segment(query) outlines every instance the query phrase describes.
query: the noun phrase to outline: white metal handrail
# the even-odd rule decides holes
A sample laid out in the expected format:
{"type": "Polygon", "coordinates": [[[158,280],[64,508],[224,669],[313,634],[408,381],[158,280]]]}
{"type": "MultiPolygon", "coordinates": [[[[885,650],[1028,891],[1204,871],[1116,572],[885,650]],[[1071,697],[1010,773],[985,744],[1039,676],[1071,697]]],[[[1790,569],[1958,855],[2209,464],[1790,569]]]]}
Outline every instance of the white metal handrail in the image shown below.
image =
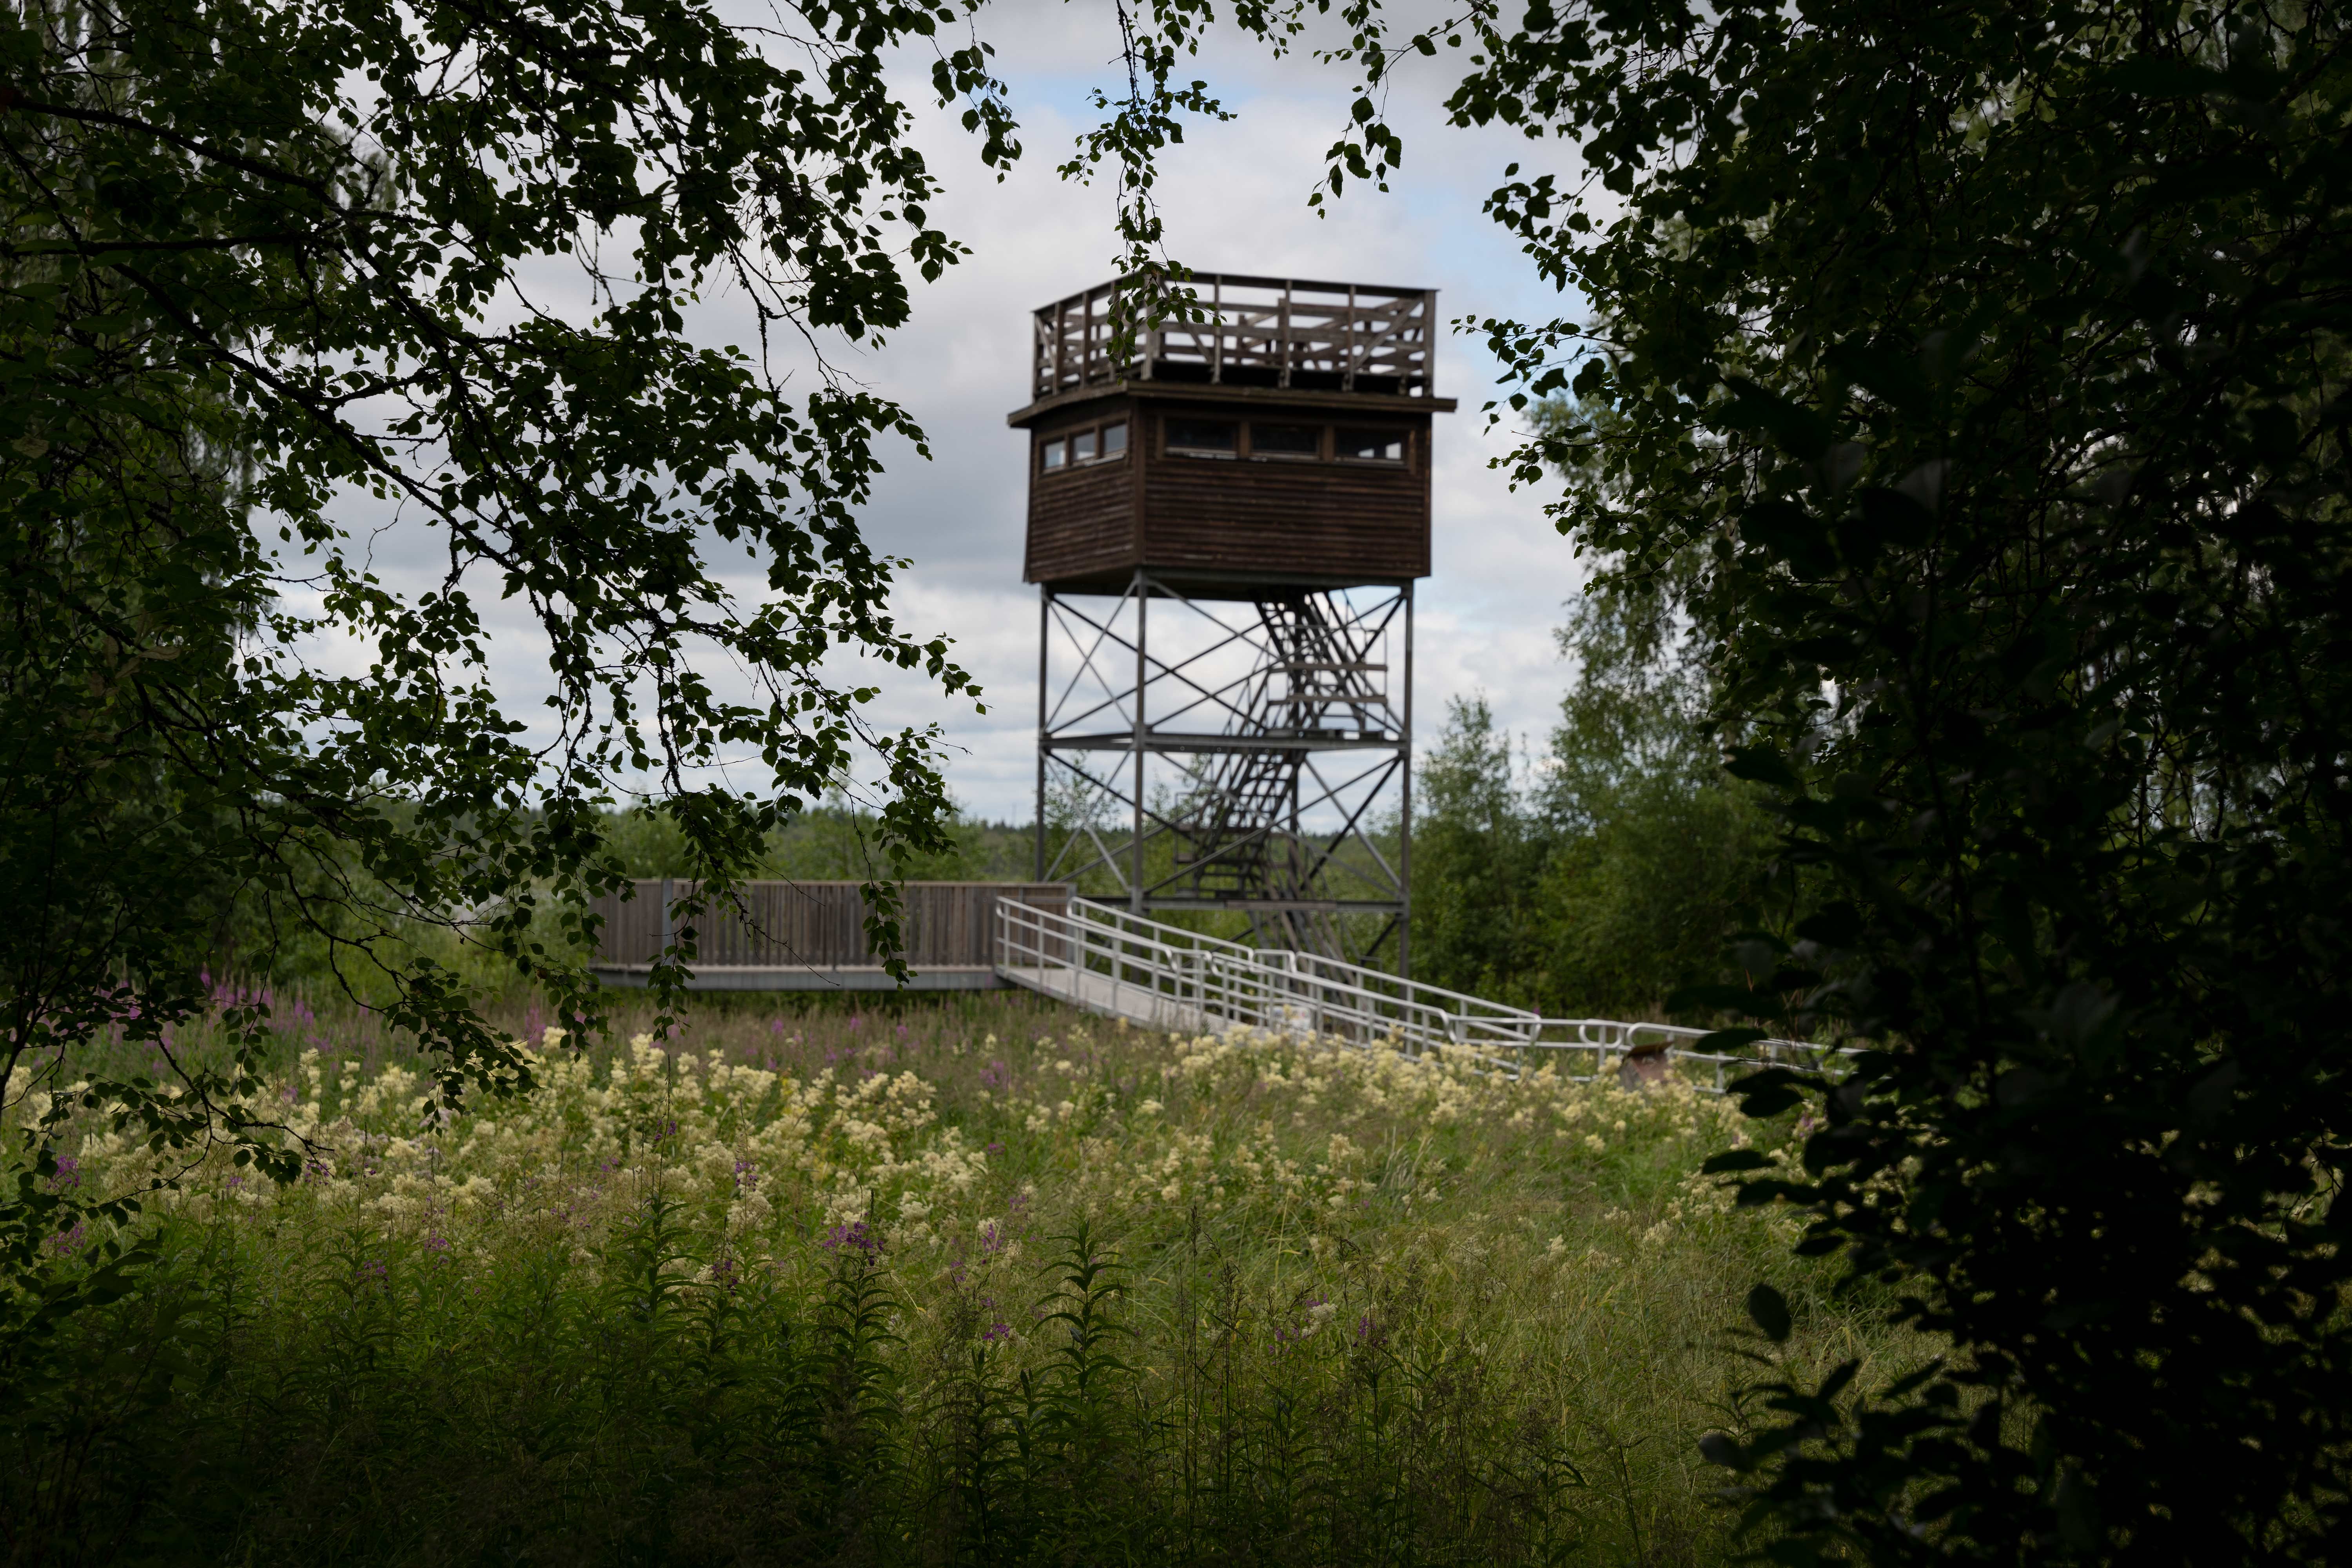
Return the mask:
{"type": "Polygon", "coordinates": [[[1696,1049],[1706,1031],[1678,1026],[1601,1019],[1559,1019],[1307,952],[1258,949],[1158,922],[1091,900],[1073,900],[1067,912],[1000,900],[996,911],[996,962],[1000,970],[1088,1005],[1181,1029],[1255,1028],[1292,1035],[1335,1037],[1361,1046],[1383,1045],[1414,1057],[1433,1048],[1468,1057],[1479,1068],[1516,1077],[1530,1068],[1541,1052],[1577,1058],[1566,1076],[1581,1082],[1608,1073],[1612,1057],[1661,1056],[1710,1091],[1722,1092],[1732,1071],[1777,1063],[1810,1072],[1825,1071],[1849,1049],[1767,1039],[1731,1052],[1696,1049]]]}

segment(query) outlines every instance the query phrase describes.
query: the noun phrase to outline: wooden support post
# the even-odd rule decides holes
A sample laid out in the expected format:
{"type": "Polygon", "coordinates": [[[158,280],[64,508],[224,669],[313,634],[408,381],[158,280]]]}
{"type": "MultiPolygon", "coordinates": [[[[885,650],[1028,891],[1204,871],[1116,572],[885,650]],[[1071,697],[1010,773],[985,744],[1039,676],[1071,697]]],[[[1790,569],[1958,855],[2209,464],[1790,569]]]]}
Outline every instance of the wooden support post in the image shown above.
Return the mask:
{"type": "Polygon", "coordinates": [[[1358,312],[1358,288],[1351,283],[1349,287],[1348,314],[1340,340],[1344,359],[1344,369],[1342,373],[1342,389],[1352,392],[1355,388],[1355,380],[1360,360],[1358,339],[1361,325],[1358,312]]]}
{"type": "Polygon", "coordinates": [[[1277,312],[1277,328],[1275,346],[1277,361],[1277,385],[1286,389],[1291,385],[1292,365],[1296,356],[1291,330],[1291,313],[1292,284],[1286,281],[1282,288],[1277,312]]]}
{"type": "MultiPolygon", "coordinates": [[[[1422,368],[1422,393],[1425,395],[1433,395],[1434,386],[1434,367],[1437,336],[1434,310],[1434,291],[1422,294],[1418,312],[1422,324],[1423,363],[1422,368]]],[[[1410,378],[1402,374],[1403,367],[1400,365],[1401,389],[1411,393],[1410,378]]]]}
{"type": "Polygon", "coordinates": [[[1212,281],[1212,308],[1208,324],[1212,333],[1210,380],[1212,384],[1221,383],[1223,378],[1224,328],[1222,301],[1222,289],[1223,279],[1221,276],[1212,281]]]}

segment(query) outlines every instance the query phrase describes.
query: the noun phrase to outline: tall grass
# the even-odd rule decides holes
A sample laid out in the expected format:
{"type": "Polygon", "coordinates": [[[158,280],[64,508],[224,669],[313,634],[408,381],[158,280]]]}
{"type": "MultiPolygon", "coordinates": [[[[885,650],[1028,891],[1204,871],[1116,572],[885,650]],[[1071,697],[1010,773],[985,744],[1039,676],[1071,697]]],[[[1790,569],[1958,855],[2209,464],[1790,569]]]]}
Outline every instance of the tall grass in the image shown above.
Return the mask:
{"type": "MultiPolygon", "coordinates": [[[[1725,1337],[1751,1283],[1772,1278],[1801,1308],[1790,1355],[1822,1364],[1860,1354],[1880,1376],[1918,1354],[1831,1301],[1788,1256],[1785,1219],[1730,1206],[1696,1167],[1714,1150],[1779,1136],[1680,1083],[1645,1090],[1484,1078],[1458,1063],[1272,1039],[1183,1039],[1112,1027],[1018,997],[899,1005],[703,1009],[675,1039],[578,1048],[539,1019],[534,1092],[436,1114],[412,1059],[315,1019],[294,1036],[275,1104],[312,1151],[304,1181],[282,1190],[208,1163],[148,1205],[161,1256],[136,1290],[17,1360],[0,1404],[0,1526],[11,1561],[1165,1563],[1698,1563],[1725,1555],[1728,1523],[1696,1437],[1740,1422],[1734,1394],[1749,1372],[1725,1337]]],[[[135,1141],[94,1125],[58,1180],[125,1190],[159,1171],[135,1141]]]]}

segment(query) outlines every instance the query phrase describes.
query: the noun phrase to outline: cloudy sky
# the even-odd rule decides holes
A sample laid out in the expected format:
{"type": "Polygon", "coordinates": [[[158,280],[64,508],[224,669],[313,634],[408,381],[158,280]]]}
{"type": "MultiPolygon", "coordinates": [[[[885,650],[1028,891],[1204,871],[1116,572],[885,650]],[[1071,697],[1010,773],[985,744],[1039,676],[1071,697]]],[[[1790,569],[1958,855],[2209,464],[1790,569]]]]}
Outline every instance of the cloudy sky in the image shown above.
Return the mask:
{"type": "MultiPolygon", "coordinates": [[[[900,625],[912,632],[947,635],[985,690],[986,716],[889,671],[873,717],[890,724],[939,721],[954,748],[950,785],[967,812],[1023,822],[1032,814],[1036,619],[1034,590],[1020,583],[1026,443],[1004,416],[1026,400],[1031,311],[1112,276],[1117,247],[1111,192],[1065,184],[1055,172],[1089,120],[1088,89],[1118,82],[1116,15],[1107,0],[1002,0],[981,16],[1021,121],[1024,157],[1001,184],[982,166],[951,111],[929,110],[929,56],[908,56],[899,96],[924,109],[918,140],[949,190],[930,218],[973,253],[935,285],[918,285],[913,321],[880,348],[837,353],[838,366],[909,409],[931,438],[934,461],[898,450],[865,520],[877,547],[913,562],[898,588],[900,625]]],[[[1446,128],[1436,106],[1451,84],[1437,58],[1392,85],[1391,116],[1406,139],[1406,164],[1388,194],[1353,186],[1327,218],[1307,207],[1327,149],[1346,123],[1355,79],[1299,54],[1275,64],[1261,47],[1232,36],[1202,54],[1198,70],[1237,118],[1193,126],[1166,162],[1161,195],[1170,254],[1194,268],[1439,289],[1441,316],[1574,317],[1577,301],[1552,293],[1479,205],[1512,160],[1566,173],[1567,148],[1446,128]]],[[[1533,738],[1546,731],[1564,676],[1550,635],[1579,577],[1570,552],[1543,517],[1543,494],[1513,492],[1487,462],[1512,444],[1479,410],[1494,393],[1493,366],[1473,338],[1447,335],[1438,346],[1437,388],[1462,410],[1438,421],[1434,480],[1434,576],[1422,585],[1417,702],[1423,746],[1434,737],[1448,698],[1484,692],[1502,722],[1533,738]]],[[[546,667],[533,626],[499,623],[520,607],[480,604],[494,626],[493,672],[512,713],[538,712],[546,667]]],[[[415,588],[438,571],[439,545],[394,525],[376,535],[377,566],[415,588]]],[[[749,320],[721,294],[693,330],[719,342],[750,342],[749,320]]],[[[578,275],[541,274],[532,286],[543,307],[579,289],[578,275]]],[[[320,650],[328,663],[365,663],[356,648],[320,650]]]]}
{"type": "MultiPolygon", "coordinates": [[[[1098,0],[1017,0],[984,14],[1024,128],[1024,158],[1003,184],[986,178],[959,129],[943,116],[927,119],[922,142],[951,191],[934,218],[975,254],[917,298],[914,322],[877,353],[856,358],[856,374],[909,407],[932,437],[936,461],[898,463],[877,493],[867,524],[878,544],[914,562],[899,596],[907,625],[943,630],[986,689],[987,717],[904,687],[886,697],[890,718],[939,717],[959,750],[950,774],[959,802],[980,816],[1026,820],[1034,778],[1034,592],[1019,582],[1026,447],[1003,416],[1025,400],[1030,311],[1110,277],[1116,247],[1110,192],[1066,185],[1053,172],[1087,122],[1086,90],[1112,80],[1117,37],[1111,8],[1098,0]]],[[[1576,301],[1553,293],[1479,205],[1509,161],[1558,168],[1567,148],[1446,128],[1435,108],[1449,84],[1436,59],[1396,86],[1391,104],[1407,142],[1404,170],[1387,194],[1352,187],[1326,219],[1306,207],[1323,154],[1346,121],[1352,79],[1306,58],[1269,63],[1261,49],[1236,40],[1202,56],[1199,71],[1238,118],[1192,128],[1166,166],[1161,201],[1171,255],[1194,268],[1437,288],[1444,317],[1574,314],[1576,301]]],[[[1426,745],[1449,697],[1484,691],[1502,721],[1533,737],[1546,731],[1564,675],[1550,635],[1579,577],[1570,549],[1544,518],[1542,494],[1512,491],[1487,462],[1510,446],[1479,411],[1494,392],[1493,363],[1472,337],[1448,336],[1439,346],[1438,390],[1463,406],[1438,423],[1434,482],[1434,574],[1422,586],[1417,702],[1426,745]]]]}

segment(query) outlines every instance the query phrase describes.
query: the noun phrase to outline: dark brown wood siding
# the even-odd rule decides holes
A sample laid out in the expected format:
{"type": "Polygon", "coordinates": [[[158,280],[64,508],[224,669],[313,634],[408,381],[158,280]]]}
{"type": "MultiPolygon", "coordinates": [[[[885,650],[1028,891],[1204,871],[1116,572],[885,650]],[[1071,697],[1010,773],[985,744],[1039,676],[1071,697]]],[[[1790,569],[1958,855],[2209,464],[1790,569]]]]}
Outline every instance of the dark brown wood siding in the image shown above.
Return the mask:
{"type": "Polygon", "coordinates": [[[1050,474],[1036,472],[1033,449],[1028,533],[1024,582],[1052,582],[1129,570],[1138,563],[1134,499],[1137,455],[1131,448],[1127,458],[1050,474]]]}
{"type": "MultiPolygon", "coordinates": [[[[1143,480],[1147,563],[1154,567],[1265,571],[1270,576],[1355,577],[1376,581],[1404,581],[1429,573],[1429,486],[1423,460],[1391,468],[1368,464],[1226,461],[1154,454],[1148,458],[1143,480]]],[[[1426,426],[1412,437],[1415,456],[1425,450],[1426,426]]]]}
{"type": "Polygon", "coordinates": [[[1156,568],[1262,572],[1268,576],[1402,581],[1426,575],[1430,565],[1429,416],[1359,415],[1341,403],[1315,409],[1248,409],[1171,403],[1145,411],[1142,482],[1146,563],[1156,568]],[[1159,435],[1167,417],[1238,418],[1257,421],[1375,426],[1409,434],[1403,464],[1208,458],[1168,454],[1159,435]]]}
{"type": "Polygon", "coordinates": [[[1431,554],[1431,413],[1397,406],[1403,399],[1221,389],[1213,395],[1130,388],[1125,393],[1041,410],[1031,426],[1029,527],[1024,578],[1069,590],[1117,592],[1139,564],[1179,578],[1188,569],[1231,580],[1402,583],[1429,574],[1431,554]],[[1224,458],[1168,454],[1162,434],[1170,418],[1194,418],[1244,425],[1308,425],[1328,431],[1353,426],[1404,432],[1408,447],[1402,464],[1237,456],[1224,458]],[[1118,416],[1129,420],[1129,451],[1123,459],[1050,473],[1037,467],[1038,443],[1072,429],[1118,416]]]}
{"type": "MultiPolygon", "coordinates": [[[[868,967],[879,963],[865,933],[866,905],[857,883],[761,881],[745,885],[741,908],[709,910],[694,921],[698,953],[692,968],[868,967]]],[[[994,910],[999,898],[1057,910],[1066,910],[1070,889],[1057,883],[911,882],[904,885],[906,959],[911,968],[986,966],[993,963],[994,910]]],[[[668,931],[660,880],[639,880],[633,900],[607,897],[598,906],[604,919],[598,963],[610,969],[645,966],[667,944],[668,931]]],[[[685,896],[692,885],[681,880],[668,885],[672,900],[685,896]]]]}

